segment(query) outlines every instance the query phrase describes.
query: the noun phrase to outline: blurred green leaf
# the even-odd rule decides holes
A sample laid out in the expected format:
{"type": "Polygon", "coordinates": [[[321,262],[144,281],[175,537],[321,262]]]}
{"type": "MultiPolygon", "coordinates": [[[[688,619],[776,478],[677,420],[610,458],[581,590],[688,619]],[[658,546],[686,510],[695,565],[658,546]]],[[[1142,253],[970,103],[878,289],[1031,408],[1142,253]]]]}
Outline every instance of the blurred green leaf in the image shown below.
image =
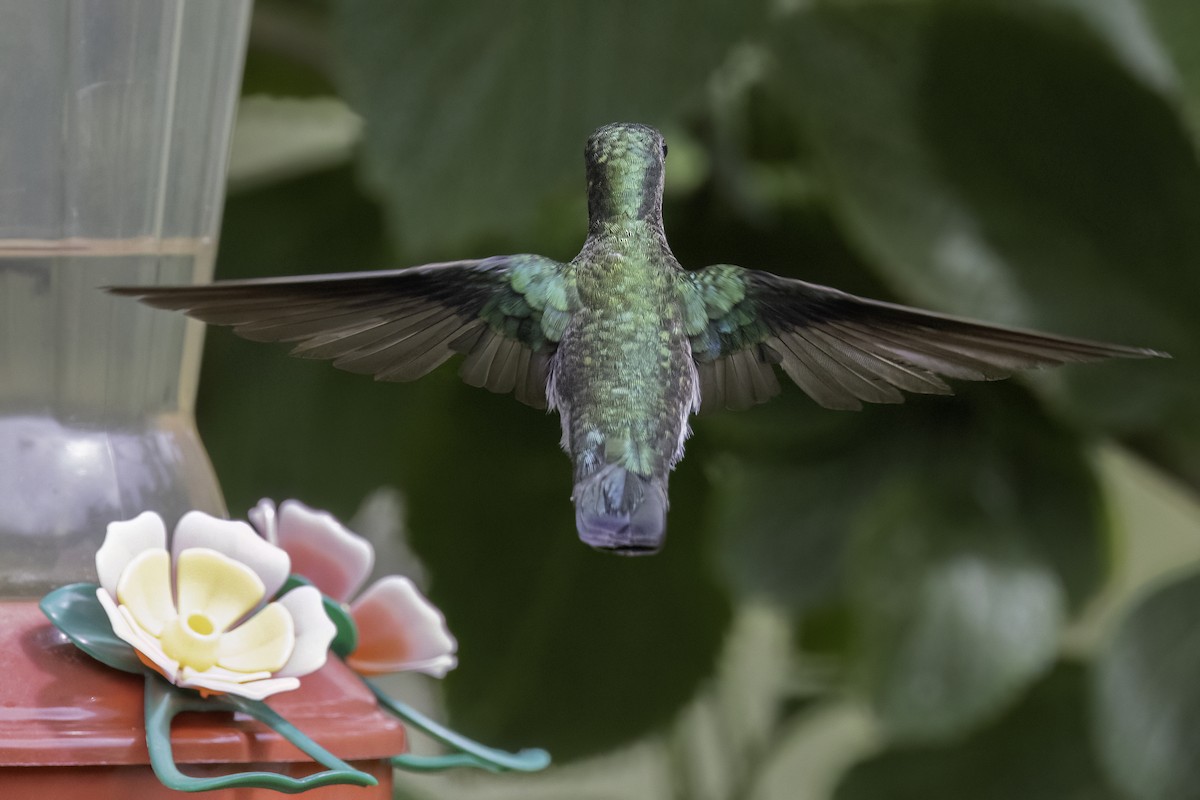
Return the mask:
{"type": "Polygon", "coordinates": [[[1062,592],[1050,566],[1022,545],[1021,534],[983,513],[965,485],[938,471],[913,470],[915,474],[894,482],[889,495],[877,498],[863,524],[851,587],[858,628],[858,657],[861,681],[889,733],[901,739],[945,738],[956,735],[1004,707],[1054,659],[1064,615],[1062,592]],[[928,492],[928,484],[948,478],[948,485],[928,492]]]}
{"type": "Polygon", "coordinates": [[[499,3],[478,0],[456,6],[452,14],[437,0],[383,3],[372,0],[340,0],[336,5],[342,81],[346,96],[368,121],[362,176],[386,204],[393,229],[401,232],[406,248],[419,254],[441,253],[487,234],[503,234],[517,243],[546,199],[563,190],[583,191],[581,151],[593,128],[612,121],[637,121],[661,126],[700,98],[710,71],[725,59],[729,47],[762,22],[767,3],[718,0],[654,2],[568,3],[545,0],[499,3]]]}
{"type": "Polygon", "coordinates": [[[797,699],[795,651],[789,618],[774,608],[756,604],[739,606],[722,654],[718,676],[711,689],[719,729],[713,732],[714,738],[722,745],[724,756],[744,784],[751,783],[755,776],[750,774],[762,768],[760,761],[778,735],[788,702],[797,699]]]}
{"type": "MultiPolygon", "coordinates": [[[[913,496],[932,509],[952,501],[956,492],[974,505],[972,516],[984,516],[1030,546],[1050,565],[1064,587],[1070,608],[1076,611],[1098,591],[1109,568],[1098,486],[1074,433],[1048,417],[1026,392],[1010,383],[982,386],[958,385],[959,399],[910,398],[904,406],[870,406],[855,415],[818,410],[807,414],[791,401],[812,405],[805,397],[785,399],[756,413],[727,419],[710,432],[717,449],[726,451],[712,467],[714,526],[720,533],[723,550],[722,566],[742,591],[760,593],[800,610],[827,599],[827,592],[840,584],[845,545],[864,522],[864,509],[895,485],[908,485],[913,496]]],[[[930,512],[917,508],[910,512],[919,516],[930,512]]]]}
{"type": "Polygon", "coordinates": [[[242,99],[234,132],[228,174],[230,191],[236,191],[329,168],[349,160],[361,133],[362,121],[339,100],[331,97],[309,98],[282,98],[263,96],[251,96],[242,99]]]}
{"type": "Polygon", "coordinates": [[[1080,25],[1105,43],[1111,54],[1133,75],[1150,87],[1165,94],[1178,90],[1178,79],[1175,69],[1156,34],[1144,9],[1142,0],[967,0],[976,4],[1003,10],[1021,10],[1027,14],[1043,15],[1046,21],[1052,21],[1056,14],[1060,16],[1060,24],[1080,25]]]}
{"type": "Polygon", "coordinates": [[[692,447],[693,455],[709,455],[711,522],[720,550],[719,566],[739,596],[768,599],[794,612],[808,612],[831,603],[842,593],[845,553],[861,505],[873,494],[890,467],[887,458],[878,457],[881,440],[886,451],[898,420],[910,420],[922,413],[909,406],[901,410],[872,406],[853,414],[823,410],[790,384],[778,400],[745,413],[708,416],[697,420],[698,440],[692,447]]]}
{"type": "Polygon", "coordinates": [[[941,738],[961,732],[998,713],[1052,662],[1067,613],[1081,608],[1102,586],[1109,568],[1106,526],[1096,480],[1074,434],[1046,416],[1027,393],[1010,384],[965,388],[963,399],[914,399],[902,407],[871,407],[856,415],[829,415],[831,423],[852,418],[856,425],[804,426],[810,437],[781,451],[754,445],[750,437],[714,471],[714,518],[722,546],[721,564],[740,594],[763,595],[803,613],[827,642],[850,642],[851,670],[892,736],[916,739],[941,738]],[[838,601],[848,604],[849,614],[828,615],[838,601]],[[830,623],[847,629],[843,635],[828,629],[830,623]]]}
{"type": "Polygon", "coordinates": [[[894,749],[853,766],[835,793],[836,800],[1113,800],[1119,796],[1106,785],[1089,745],[1086,712],[1086,684],[1084,671],[1079,665],[1061,664],[1003,719],[958,744],[941,748],[915,747],[894,749]]]}
{"type": "Polygon", "coordinates": [[[1195,756],[1200,746],[1200,619],[1200,574],[1192,573],[1160,587],[1143,598],[1124,619],[1110,645],[1098,655],[1095,685],[1095,732],[1104,764],[1116,784],[1136,800],[1180,800],[1200,797],[1200,764],[1195,756]]]}
{"type": "Polygon", "coordinates": [[[1113,564],[1112,574],[1104,590],[1073,623],[1064,642],[1065,652],[1094,656],[1108,641],[1117,623],[1145,593],[1146,587],[1160,583],[1165,576],[1177,574],[1181,564],[1200,563],[1200,495],[1123,448],[1107,444],[1093,452],[1093,459],[1105,497],[1106,510],[1111,519],[1113,564]]]}
{"type": "Polygon", "coordinates": [[[855,505],[853,553],[849,557],[848,589],[855,626],[858,677],[886,727],[894,737],[920,740],[955,735],[998,713],[1053,661],[1068,608],[1078,608],[1100,588],[1107,571],[1105,526],[1095,477],[1069,434],[1043,415],[1022,391],[997,385],[971,391],[974,403],[930,403],[927,413],[906,420],[891,434],[877,433],[869,456],[887,463],[887,476],[855,505]]]}
{"type": "Polygon", "coordinates": [[[695,800],[719,800],[749,796],[764,768],[764,762],[780,732],[788,705],[797,693],[795,659],[789,618],[778,610],[758,603],[738,606],[714,678],[674,722],[665,737],[664,755],[674,786],[673,796],[695,800]]]}
{"type": "Polygon", "coordinates": [[[873,718],[862,705],[850,699],[833,697],[798,712],[779,733],[766,755],[767,759],[761,768],[753,792],[746,794],[750,800],[830,800],[842,776],[850,766],[880,749],[881,739],[873,718]]]}
{"type": "Polygon", "coordinates": [[[1200,40],[1200,5],[1190,0],[1141,0],[1141,4],[1151,19],[1153,27],[1161,41],[1169,52],[1182,84],[1181,99],[1191,124],[1194,139],[1200,143],[1200,49],[1197,45],[1200,40]]]}
{"type": "Polygon", "coordinates": [[[784,81],[827,172],[838,213],[861,247],[909,299],[1002,322],[1157,347],[1174,353],[1177,361],[1110,364],[1063,370],[1039,383],[1075,421],[1121,435],[1144,453],[1200,484],[1200,384],[1183,364],[1200,356],[1200,336],[1192,298],[1200,295],[1200,168],[1182,122],[1169,102],[1131,73],[1093,30],[1068,14],[1044,12],[1026,2],[1017,10],[982,4],[877,4],[806,11],[780,32],[780,81],[784,81]]]}
{"type": "Polygon", "coordinates": [[[720,460],[713,468],[714,527],[721,537],[721,567],[741,595],[766,597],[798,612],[827,601],[841,586],[846,539],[865,483],[871,484],[875,472],[856,451],[847,457],[793,464],[733,457],[720,460]],[[859,470],[864,467],[873,472],[870,479],[859,470]]]}
{"type": "Polygon", "coordinates": [[[332,76],[332,52],[328,6],[327,0],[258,0],[253,6],[242,89],[244,95],[262,94],[290,96],[326,96],[334,91],[332,76]]]}

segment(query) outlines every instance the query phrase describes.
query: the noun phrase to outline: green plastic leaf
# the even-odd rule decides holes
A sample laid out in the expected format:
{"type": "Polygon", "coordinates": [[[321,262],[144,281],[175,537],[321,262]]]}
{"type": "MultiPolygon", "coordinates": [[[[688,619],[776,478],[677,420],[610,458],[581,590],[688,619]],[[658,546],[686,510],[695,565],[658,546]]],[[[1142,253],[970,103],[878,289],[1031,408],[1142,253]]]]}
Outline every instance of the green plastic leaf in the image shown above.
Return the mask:
{"type": "Polygon", "coordinates": [[[201,792],[232,788],[263,788],[290,794],[330,785],[374,786],[379,783],[373,776],[355,769],[323,748],[264,703],[231,695],[203,698],[195,691],[178,688],[147,669],[144,692],[146,742],[152,767],[159,780],[170,789],[185,792],[201,792]],[[301,778],[295,778],[274,772],[252,771],[204,778],[189,776],[182,772],[174,760],[171,742],[171,724],[175,717],[183,712],[236,712],[247,715],[268,726],[327,769],[301,778]]]}
{"type": "Polygon", "coordinates": [[[93,658],[115,669],[136,674],[142,673],[144,668],[133,647],[115,635],[107,615],[96,596],[97,584],[77,583],[53,590],[40,600],[40,608],[54,625],[60,629],[74,644],[93,658]]]}
{"type": "Polygon", "coordinates": [[[1110,644],[1098,657],[1094,687],[1095,735],[1104,764],[1115,783],[1136,800],[1178,800],[1197,797],[1200,784],[1200,764],[1195,757],[1200,744],[1200,627],[1200,573],[1191,573],[1158,588],[1145,596],[1125,617],[1110,644]]]}
{"type": "Polygon", "coordinates": [[[1088,741],[1086,675],[1079,665],[1061,664],[1005,717],[959,743],[944,747],[920,747],[894,748],[858,764],[847,773],[834,795],[835,800],[1047,800],[1083,799],[1092,800],[1117,800],[1118,796],[1105,781],[1088,741]]]}
{"type": "Polygon", "coordinates": [[[911,301],[992,320],[1164,349],[1178,360],[1095,365],[1057,371],[1038,384],[1078,424],[1110,431],[1196,483],[1200,483],[1200,385],[1181,364],[1200,358],[1200,333],[1192,299],[1200,294],[1200,167],[1186,129],[1172,102],[1142,80],[1094,29],[1062,11],[1040,11],[1029,2],[1015,9],[987,3],[925,4],[862,4],[801,12],[779,30],[779,78],[799,114],[829,182],[837,214],[870,261],[911,301]]]}
{"type": "MultiPolygon", "coordinates": [[[[458,248],[487,234],[519,242],[535,211],[565,189],[583,194],[582,150],[586,138],[598,125],[623,120],[659,125],[676,120],[682,110],[702,99],[709,73],[723,61],[732,45],[763,21],[768,4],[759,0],[748,2],[669,0],[650,3],[626,0],[601,4],[531,0],[503,3],[476,0],[451,6],[432,0],[391,3],[368,0],[340,0],[336,5],[343,91],[367,122],[362,176],[388,207],[389,220],[412,252],[463,257],[458,248]]],[[[575,229],[582,234],[586,220],[579,218],[575,229]]]]}

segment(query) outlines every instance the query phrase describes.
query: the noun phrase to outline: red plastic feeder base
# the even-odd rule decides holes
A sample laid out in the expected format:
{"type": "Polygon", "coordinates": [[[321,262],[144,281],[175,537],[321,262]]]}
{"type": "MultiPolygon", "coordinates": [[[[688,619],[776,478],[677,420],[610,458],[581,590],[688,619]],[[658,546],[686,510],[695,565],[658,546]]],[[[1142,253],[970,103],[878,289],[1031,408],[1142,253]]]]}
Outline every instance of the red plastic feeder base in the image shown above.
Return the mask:
{"type": "MultiPolygon", "coordinates": [[[[0,798],[54,800],[87,796],[91,800],[154,800],[182,795],[161,785],[151,769],[145,741],[142,677],[107,668],[78,649],[46,619],[35,602],[0,602],[0,798]]],[[[321,670],[303,678],[300,689],[271,697],[269,705],[330,752],[379,779],[376,787],[331,786],[304,792],[304,797],[327,800],[334,798],[391,798],[393,781],[388,758],[405,750],[405,733],[399,721],[379,709],[369,689],[339,660],[333,657],[321,670]]],[[[182,713],[171,730],[175,760],[186,773],[202,777],[258,769],[299,776],[323,769],[284,739],[256,721],[225,713],[182,713]]],[[[198,793],[196,797],[241,800],[282,796],[272,790],[239,788],[198,793]]]]}

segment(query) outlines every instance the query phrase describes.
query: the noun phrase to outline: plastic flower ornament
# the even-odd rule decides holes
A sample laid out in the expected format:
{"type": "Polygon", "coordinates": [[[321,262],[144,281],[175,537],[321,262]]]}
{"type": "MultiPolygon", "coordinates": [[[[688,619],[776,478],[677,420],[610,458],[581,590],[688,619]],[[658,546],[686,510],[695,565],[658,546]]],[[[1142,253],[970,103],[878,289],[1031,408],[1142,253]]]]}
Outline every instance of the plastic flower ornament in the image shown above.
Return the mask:
{"type": "MultiPolygon", "coordinates": [[[[349,605],[349,612],[358,630],[358,646],[344,657],[347,665],[364,676],[404,671],[418,671],[440,678],[456,666],[456,641],[448,631],[443,614],[425,598],[409,578],[393,575],[377,580],[349,605]]],[[[292,571],[312,582],[314,586],[339,604],[347,604],[366,580],[374,564],[374,550],[370,543],[347,529],[328,512],[314,510],[296,500],[285,500],[277,509],[273,501],[264,498],[247,516],[266,541],[283,549],[291,557],[292,571]]]]}
{"type": "Polygon", "coordinates": [[[256,700],[299,687],[298,678],[323,666],[336,628],[325,612],[320,592],[312,587],[299,587],[272,601],[291,571],[289,554],[259,537],[247,523],[219,519],[194,510],[179,520],[168,552],[165,524],[157,514],[148,511],[131,520],[111,523],[95,559],[100,583],[96,593],[117,637],[134,647],[140,660],[175,685],[208,694],[230,694],[256,700]]]}
{"type": "Polygon", "coordinates": [[[299,687],[299,677],[323,667],[331,650],[353,668],[384,710],[444,745],[449,752],[440,755],[396,754],[389,759],[394,766],[418,772],[470,766],[495,772],[543,770],[551,761],[546,751],[534,748],[511,753],[478,744],[390,696],[366,676],[411,669],[440,677],[456,665],[456,644],[439,612],[406,577],[390,576],[375,583],[346,607],[373,567],[374,548],[328,515],[290,500],[278,508],[264,500],[249,514],[255,527],[193,511],[181,518],[169,543],[163,519],[151,512],[110,524],[95,560],[100,584],[76,583],[53,589],[38,604],[47,617],[75,646],[106,666],[143,677],[146,744],[152,768],[165,787],[192,792],[248,787],[293,793],[330,785],[375,786],[378,779],[337,758],[262,701],[266,697],[299,687]],[[201,777],[184,774],[175,762],[171,742],[171,724],[178,714],[196,712],[237,713],[266,725],[326,769],[299,777],[259,770],[201,777]]]}

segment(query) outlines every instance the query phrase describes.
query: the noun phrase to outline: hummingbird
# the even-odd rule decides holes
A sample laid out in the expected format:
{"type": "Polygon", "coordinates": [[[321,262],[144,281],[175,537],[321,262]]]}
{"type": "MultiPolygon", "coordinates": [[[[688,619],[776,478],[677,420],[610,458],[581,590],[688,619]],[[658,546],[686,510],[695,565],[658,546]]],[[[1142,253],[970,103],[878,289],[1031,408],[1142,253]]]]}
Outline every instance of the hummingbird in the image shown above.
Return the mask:
{"type": "Polygon", "coordinates": [[[859,409],[863,403],[900,403],[905,393],[952,394],[944,378],[977,381],[1004,378],[1016,370],[1117,357],[1159,357],[1166,353],[1000,326],[860,297],[839,290],[723,263],[689,272],[674,258],[663,229],[662,202],[667,144],[658,130],[642,124],[614,123],[596,129],[585,145],[589,232],[579,254],[567,263],[531,253],[431,264],[406,269],[230,281],[187,287],[112,287],[110,291],[233,329],[248,340],[294,343],[293,356],[332,360],[334,366],[385,381],[414,381],[457,354],[465,356],[459,371],[465,383],[514,396],[531,407],[558,411],[563,447],[573,463],[576,525],[581,541],[597,549],[627,556],[656,553],[665,540],[669,474],[683,455],[691,416],[703,409],[746,409],[780,393],[776,367],[819,405],[831,409],[859,409]]]}

